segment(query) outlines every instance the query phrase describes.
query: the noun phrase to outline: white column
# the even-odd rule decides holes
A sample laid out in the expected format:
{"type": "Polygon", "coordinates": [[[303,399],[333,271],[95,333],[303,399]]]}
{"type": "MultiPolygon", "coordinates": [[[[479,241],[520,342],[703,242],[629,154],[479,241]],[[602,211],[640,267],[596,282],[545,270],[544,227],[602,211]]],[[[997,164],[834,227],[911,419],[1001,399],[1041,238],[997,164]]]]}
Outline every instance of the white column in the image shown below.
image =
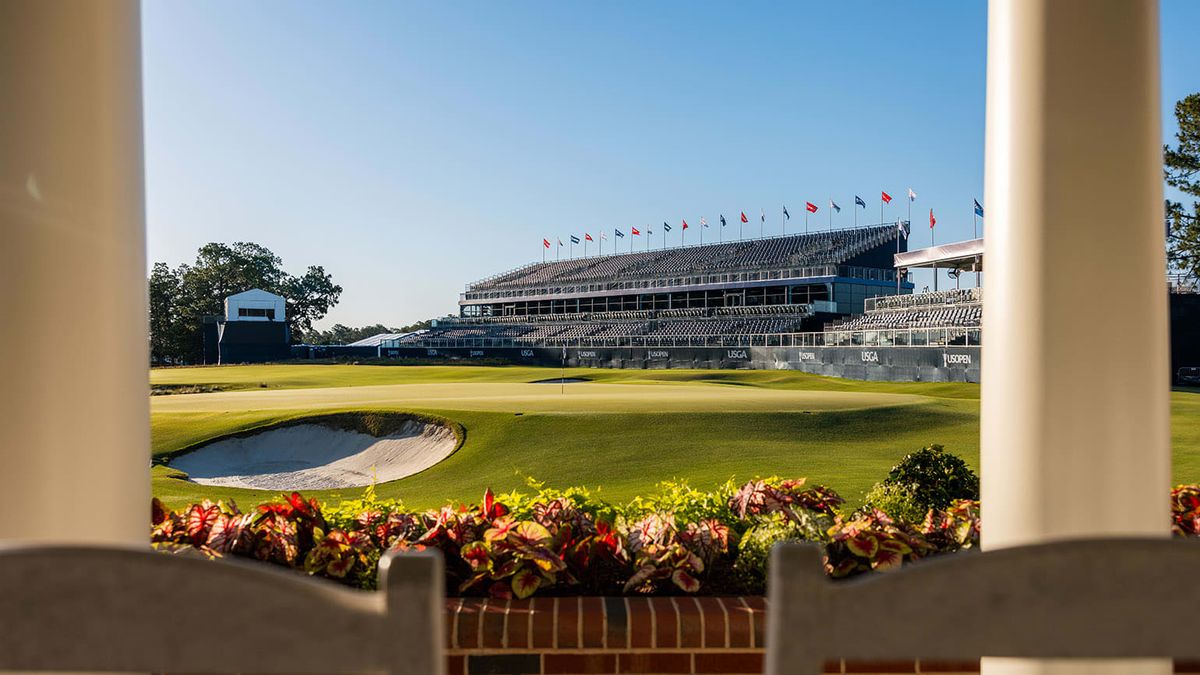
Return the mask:
{"type": "MultiPolygon", "coordinates": [[[[991,0],[989,7],[986,142],[987,261],[990,282],[985,303],[982,390],[982,497],[985,523],[984,546],[991,549],[1048,540],[1115,535],[1168,536],[1170,462],[1168,356],[1162,183],[1157,0],[991,0]]],[[[1170,672],[1170,663],[1154,661],[1097,664],[985,659],[985,673],[1170,672]]]]}
{"type": "Polygon", "coordinates": [[[134,0],[94,2],[46,2],[42,0],[0,0],[0,323],[0,539],[144,543],[148,537],[149,475],[148,363],[139,4],[134,0]]]}

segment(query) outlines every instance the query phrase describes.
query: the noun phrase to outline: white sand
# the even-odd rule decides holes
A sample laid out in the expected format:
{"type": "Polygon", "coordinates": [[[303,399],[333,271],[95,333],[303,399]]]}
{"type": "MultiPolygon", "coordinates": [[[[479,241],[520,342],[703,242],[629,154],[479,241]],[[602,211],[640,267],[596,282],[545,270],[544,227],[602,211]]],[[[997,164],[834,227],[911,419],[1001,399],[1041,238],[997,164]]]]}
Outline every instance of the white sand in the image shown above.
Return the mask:
{"type": "Polygon", "coordinates": [[[214,442],[171,460],[170,466],[186,472],[193,481],[206,485],[277,490],[296,490],[358,487],[395,480],[417,473],[443,460],[454,451],[457,441],[454,431],[447,427],[410,420],[397,433],[383,437],[335,429],[316,424],[305,424],[268,430],[253,435],[214,442]]]}

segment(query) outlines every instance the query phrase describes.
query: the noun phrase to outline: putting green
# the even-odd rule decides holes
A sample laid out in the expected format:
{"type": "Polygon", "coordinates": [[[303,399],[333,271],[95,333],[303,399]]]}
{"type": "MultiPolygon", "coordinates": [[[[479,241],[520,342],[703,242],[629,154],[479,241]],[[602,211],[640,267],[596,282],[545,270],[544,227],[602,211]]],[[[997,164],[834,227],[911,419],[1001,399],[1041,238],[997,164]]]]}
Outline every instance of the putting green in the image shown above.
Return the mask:
{"type": "MultiPolygon", "coordinates": [[[[930,443],[940,443],[978,467],[978,386],[966,384],[860,382],[819,377],[790,371],[642,371],[455,366],[413,367],[304,364],[160,369],[150,373],[154,386],[198,386],[222,390],[211,393],[156,396],[151,398],[153,451],[161,456],[219,436],[313,413],[360,410],[423,412],[458,422],[466,429],[466,441],[456,453],[423,473],[379,486],[381,496],[402,498],[411,508],[426,508],[454,499],[476,500],[487,486],[500,491],[523,488],[526,475],[559,487],[582,485],[599,489],[601,496],[619,502],[647,492],[664,479],[686,479],[697,487],[710,488],[731,478],[744,481],[757,475],[803,476],[830,486],[855,502],[906,453],[930,443]],[[561,376],[590,378],[591,382],[561,385],[532,382],[561,376]]],[[[1178,391],[1171,395],[1176,482],[1200,480],[1200,394],[1178,391]]],[[[273,497],[273,493],[202,486],[174,477],[168,466],[154,468],[154,493],[172,504],[208,497],[237,499],[245,506],[273,497]]],[[[358,496],[358,491],[325,491],[312,493],[327,501],[358,496]]]]}

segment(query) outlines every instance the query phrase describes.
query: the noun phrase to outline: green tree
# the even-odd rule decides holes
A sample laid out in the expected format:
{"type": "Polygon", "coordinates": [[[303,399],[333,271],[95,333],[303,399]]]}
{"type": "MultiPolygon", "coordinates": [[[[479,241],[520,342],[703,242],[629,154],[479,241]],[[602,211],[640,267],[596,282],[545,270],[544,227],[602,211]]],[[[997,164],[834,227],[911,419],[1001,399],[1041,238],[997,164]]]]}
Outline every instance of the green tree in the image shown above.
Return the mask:
{"type": "MultiPolygon", "coordinates": [[[[1200,200],[1200,92],[1188,96],[1176,103],[1175,112],[1179,128],[1176,134],[1177,145],[1173,148],[1169,145],[1164,146],[1165,177],[1167,185],[1178,190],[1185,196],[1200,200]]],[[[1190,207],[1181,202],[1166,199],[1168,260],[1173,270],[1195,279],[1200,279],[1200,201],[1193,201],[1190,207]]]]}
{"type": "Polygon", "coordinates": [[[342,290],[320,266],[310,266],[303,275],[296,277],[284,272],[282,259],[267,248],[255,243],[236,242],[232,244],[210,243],[201,247],[193,264],[182,264],[174,270],[164,263],[155,263],[149,280],[151,344],[152,358],[159,363],[197,363],[203,358],[203,317],[222,315],[224,298],[235,293],[257,288],[281,295],[287,300],[287,317],[294,342],[337,303],[342,290]]]}

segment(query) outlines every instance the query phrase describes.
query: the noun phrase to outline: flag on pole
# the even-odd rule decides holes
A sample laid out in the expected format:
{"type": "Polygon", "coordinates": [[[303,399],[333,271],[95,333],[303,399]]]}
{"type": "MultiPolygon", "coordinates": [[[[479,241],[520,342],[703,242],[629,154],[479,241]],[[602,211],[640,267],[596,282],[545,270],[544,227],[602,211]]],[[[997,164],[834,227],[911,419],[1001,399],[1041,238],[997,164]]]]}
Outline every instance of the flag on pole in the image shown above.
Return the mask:
{"type": "Polygon", "coordinates": [[[581,243],[581,241],[579,237],[575,235],[571,235],[570,240],[572,244],[577,244],[581,243]]]}
{"type": "Polygon", "coordinates": [[[607,240],[607,235],[604,233],[602,231],[600,235],[601,241],[603,241],[607,240]]]}
{"type": "MultiPolygon", "coordinates": [[[[584,239],[587,241],[594,241],[590,234],[586,233],[585,232],[584,239]]],[[[601,236],[603,239],[603,234],[601,236]]]]}
{"type": "Polygon", "coordinates": [[[551,247],[551,243],[547,239],[543,238],[543,244],[546,249],[547,247],[547,249],[551,247]]]}
{"type": "Polygon", "coordinates": [[[646,234],[648,235],[652,235],[652,230],[648,225],[646,229],[646,234]]]}
{"type": "Polygon", "coordinates": [[[665,221],[664,222],[664,227],[665,231],[670,232],[672,229],[670,225],[665,221]]]}
{"type": "Polygon", "coordinates": [[[867,204],[862,198],[856,195],[855,198],[855,205],[861,207],[866,208],[867,204]]]}
{"type": "Polygon", "coordinates": [[[740,214],[742,223],[748,223],[748,219],[745,213],[741,212],[740,214]]]}
{"type": "Polygon", "coordinates": [[[720,221],[721,227],[726,227],[727,223],[725,218],[722,213],[720,216],[720,221]]]}
{"type": "Polygon", "coordinates": [[[932,209],[931,207],[929,214],[929,225],[932,230],[936,224],[936,220],[932,209]]]}
{"type": "Polygon", "coordinates": [[[818,211],[818,207],[814,204],[810,202],[806,202],[806,210],[811,213],[815,213],[818,211]]]}
{"type": "Polygon", "coordinates": [[[685,219],[681,219],[682,225],[682,229],[685,230],[689,227],[685,219]]]}
{"type": "Polygon", "coordinates": [[[765,223],[765,209],[760,209],[760,222],[765,223]]]}
{"type": "Polygon", "coordinates": [[[830,200],[830,208],[839,213],[840,213],[841,209],[841,207],[835,203],[831,198],[830,200]]]}
{"type": "Polygon", "coordinates": [[[557,240],[557,243],[558,247],[562,247],[563,245],[563,243],[560,236],[557,240]]]}
{"type": "Polygon", "coordinates": [[[907,222],[897,219],[896,223],[898,231],[900,235],[907,239],[909,234],[909,227],[907,222]]]}
{"type": "Polygon", "coordinates": [[[790,215],[786,206],[785,204],[783,207],[783,215],[785,216],[785,220],[790,220],[790,215]]]}
{"type": "Polygon", "coordinates": [[[615,236],[619,238],[624,238],[625,236],[624,232],[622,230],[615,228],[614,231],[615,236]]]}
{"type": "Polygon", "coordinates": [[[974,212],[976,216],[980,217],[984,217],[984,210],[982,206],[977,199],[972,201],[974,201],[974,212]]]}
{"type": "Polygon", "coordinates": [[[889,203],[892,201],[892,197],[883,190],[881,193],[881,200],[885,203],[889,203]]]}
{"type": "Polygon", "coordinates": [[[705,218],[706,217],[701,217],[699,223],[700,221],[700,225],[704,228],[708,228],[708,224],[705,218]]]}
{"type": "Polygon", "coordinates": [[[908,197],[910,201],[910,202],[915,201],[916,197],[917,199],[917,194],[910,188],[908,188],[908,197]]]}
{"type": "Polygon", "coordinates": [[[631,234],[635,236],[640,235],[640,231],[635,227],[631,227],[631,234]]]}

